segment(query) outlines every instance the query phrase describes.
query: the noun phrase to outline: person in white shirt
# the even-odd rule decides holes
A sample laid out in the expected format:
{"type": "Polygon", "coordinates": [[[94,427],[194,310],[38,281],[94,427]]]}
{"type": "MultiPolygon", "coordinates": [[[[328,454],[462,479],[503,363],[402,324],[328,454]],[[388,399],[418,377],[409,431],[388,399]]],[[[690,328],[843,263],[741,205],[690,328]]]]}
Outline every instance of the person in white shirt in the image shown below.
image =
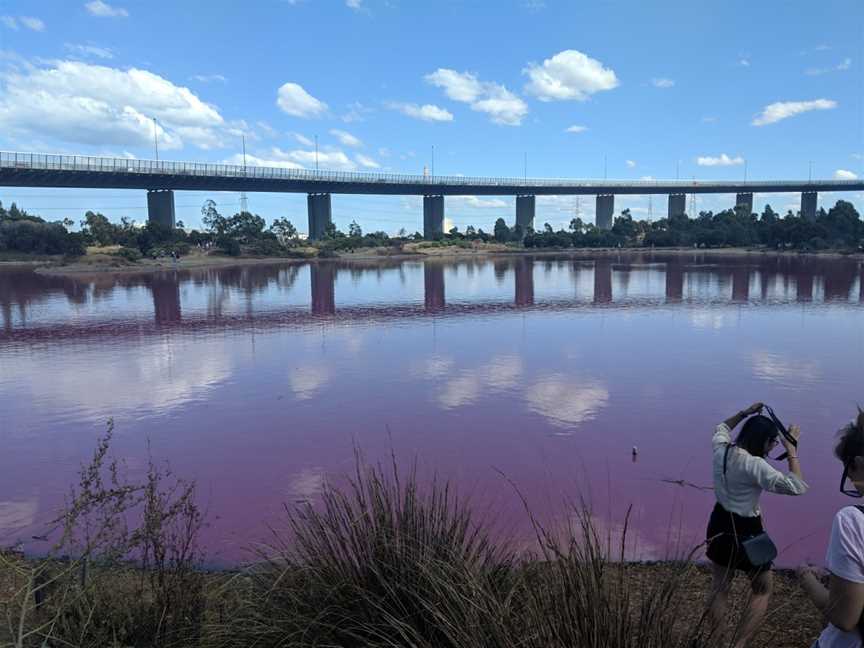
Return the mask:
{"type": "Polygon", "coordinates": [[[743,571],[750,577],[752,592],[746,613],[735,636],[734,648],[743,648],[753,636],[764,618],[773,585],[771,562],[754,566],[742,546],[742,542],[764,532],[758,500],[764,491],[787,495],[802,495],[810,488],[803,480],[796,445],[801,432],[796,425],[790,426],[788,433],[795,442],[783,436],[773,420],[759,414],[765,405],[757,402],[717,426],[712,440],[714,488],[716,504],[710,518],[706,534],[707,554],[712,566],[713,584],[709,599],[709,614],[717,629],[725,619],[730,587],[736,571],[743,571]],[[788,454],[789,473],[784,473],[771,466],[765,458],[780,441],[788,454]],[[744,419],[748,419],[733,444],[730,432],[744,419]]]}
{"type": "MultiPolygon", "coordinates": [[[[811,567],[805,566],[799,569],[799,576],[802,588],[814,604],[823,614],[828,624],[819,637],[815,647],[822,648],[862,648],[862,613],[864,609],[864,510],[856,506],[846,506],[835,514],[826,559],[826,565],[829,572],[829,587],[825,588],[811,567]]],[[[840,489],[843,494],[858,498],[864,496],[864,413],[859,409],[857,419],[841,431],[835,454],[844,466],[840,489]],[[847,478],[852,482],[853,489],[847,489],[845,485],[847,478]]]]}

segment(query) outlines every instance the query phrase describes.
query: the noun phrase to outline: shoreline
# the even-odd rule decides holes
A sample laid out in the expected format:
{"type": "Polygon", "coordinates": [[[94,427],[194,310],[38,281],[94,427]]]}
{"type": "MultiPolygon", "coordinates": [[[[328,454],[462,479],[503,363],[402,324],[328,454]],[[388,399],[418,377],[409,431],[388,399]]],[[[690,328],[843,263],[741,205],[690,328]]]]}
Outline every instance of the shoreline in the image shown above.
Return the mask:
{"type": "Polygon", "coordinates": [[[663,255],[685,256],[696,255],[723,257],[739,256],[838,259],[853,259],[864,261],[864,252],[848,252],[837,250],[811,252],[757,248],[575,248],[551,249],[547,248],[469,249],[454,246],[430,248],[389,254],[380,253],[389,248],[372,248],[368,250],[340,254],[334,257],[231,257],[211,254],[201,255],[196,254],[181,258],[178,264],[168,260],[149,260],[131,263],[115,257],[102,257],[89,262],[78,260],[65,264],[59,259],[43,258],[0,261],[0,273],[5,269],[31,269],[36,273],[51,276],[83,277],[88,275],[143,274],[190,270],[231,268],[264,265],[290,265],[319,262],[384,261],[401,261],[420,260],[447,261],[483,258],[520,257],[571,257],[663,255]]]}

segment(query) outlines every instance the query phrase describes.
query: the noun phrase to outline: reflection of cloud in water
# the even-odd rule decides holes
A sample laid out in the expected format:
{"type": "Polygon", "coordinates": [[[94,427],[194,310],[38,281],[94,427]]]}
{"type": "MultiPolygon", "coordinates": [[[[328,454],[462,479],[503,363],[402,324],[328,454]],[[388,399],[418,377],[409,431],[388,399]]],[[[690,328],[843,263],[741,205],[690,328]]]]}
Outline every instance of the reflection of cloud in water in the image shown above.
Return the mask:
{"type": "Polygon", "coordinates": [[[316,467],[302,470],[292,477],[288,489],[289,496],[295,499],[302,499],[309,500],[314,498],[322,492],[325,481],[324,472],[322,468],[316,467]]]}
{"type": "Polygon", "coordinates": [[[472,403],[480,396],[482,389],[481,381],[476,372],[470,371],[466,371],[459,376],[448,381],[444,386],[441,392],[438,396],[438,402],[445,409],[450,409],[472,403]]]}
{"type": "Polygon", "coordinates": [[[791,381],[798,383],[802,381],[811,383],[819,380],[821,373],[818,363],[811,361],[786,359],[779,355],[763,351],[758,351],[751,354],[751,359],[754,376],[759,379],[782,384],[791,381]]]}
{"type": "Polygon", "coordinates": [[[492,389],[503,390],[516,386],[523,370],[521,359],[517,356],[507,355],[493,357],[489,362],[475,370],[465,370],[445,383],[438,397],[438,402],[443,408],[448,409],[470,404],[482,396],[484,389],[492,389]]]}
{"type": "Polygon", "coordinates": [[[608,391],[603,384],[595,380],[572,381],[562,374],[553,374],[539,380],[527,389],[525,397],[530,409],[546,418],[553,424],[560,427],[572,427],[594,418],[607,404],[609,397],[608,391]]]}
{"type": "Polygon", "coordinates": [[[130,411],[137,411],[143,415],[162,414],[167,410],[204,396],[208,389],[228,379],[232,372],[232,361],[224,342],[214,339],[195,341],[194,355],[189,355],[189,348],[168,338],[163,338],[123,347],[122,353],[116,346],[87,347],[86,352],[78,350],[60,354],[36,352],[28,356],[27,362],[0,362],[0,391],[6,385],[29,394],[33,403],[50,402],[54,408],[58,403],[89,417],[117,416],[130,411]]]}
{"type": "Polygon", "coordinates": [[[695,310],[690,313],[690,322],[694,328],[719,330],[725,327],[730,323],[732,319],[730,315],[722,312],[707,310],[695,310]]]}
{"type": "Polygon", "coordinates": [[[38,503],[36,499],[20,501],[11,500],[7,501],[0,501],[0,532],[8,532],[29,527],[35,523],[38,510],[38,503]]]}
{"type": "Polygon", "coordinates": [[[412,374],[431,379],[439,378],[449,374],[454,365],[454,360],[450,357],[439,355],[432,355],[421,362],[414,365],[411,370],[412,374]]]}
{"type": "Polygon", "coordinates": [[[493,388],[500,389],[506,389],[516,386],[523,370],[521,358],[511,355],[504,356],[496,356],[485,367],[481,368],[480,372],[486,384],[493,388]]]}
{"type": "Polygon", "coordinates": [[[295,368],[291,372],[289,379],[290,387],[298,400],[306,400],[314,397],[319,390],[329,381],[329,371],[326,366],[318,365],[308,365],[295,368]]]}

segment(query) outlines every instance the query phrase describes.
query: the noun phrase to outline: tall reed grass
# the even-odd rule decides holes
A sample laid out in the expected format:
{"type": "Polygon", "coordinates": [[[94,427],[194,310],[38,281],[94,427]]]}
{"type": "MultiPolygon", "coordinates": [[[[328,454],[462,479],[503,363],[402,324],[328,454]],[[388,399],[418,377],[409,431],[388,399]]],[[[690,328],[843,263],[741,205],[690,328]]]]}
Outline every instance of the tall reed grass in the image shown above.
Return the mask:
{"type": "Polygon", "coordinates": [[[626,530],[619,549],[612,550],[583,506],[574,507],[565,529],[554,533],[532,518],[537,540],[534,551],[515,552],[491,530],[445,480],[420,481],[416,464],[401,472],[394,458],[387,466],[367,464],[357,455],[355,471],[344,488],[325,484],[318,503],[286,508],[284,528],[273,530],[271,540],[248,567],[219,577],[202,574],[197,540],[203,521],[194,499],[194,487],[151,463],[142,483],[125,481],[118,464],[109,458],[110,427],[56,522],[54,550],[44,560],[21,560],[4,556],[1,572],[13,585],[0,602],[5,624],[0,631],[2,646],[119,646],[285,647],[548,648],[704,648],[721,644],[704,623],[703,602],[688,599],[686,584],[694,568],[689,559],[668,566],[661,579],[635,579],[623,557],[626,530]]]}

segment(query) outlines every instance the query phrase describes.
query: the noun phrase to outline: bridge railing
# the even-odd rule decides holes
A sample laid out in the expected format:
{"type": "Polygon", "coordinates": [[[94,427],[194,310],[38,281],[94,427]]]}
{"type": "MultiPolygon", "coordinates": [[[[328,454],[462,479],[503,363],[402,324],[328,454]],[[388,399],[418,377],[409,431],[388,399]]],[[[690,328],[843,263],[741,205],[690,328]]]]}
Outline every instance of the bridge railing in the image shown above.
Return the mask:
{"type": "Polygon", "coordinates": [[[196,176],[224,178],[245,178],[330,183],[429,185],[432,191],[435,185],[493,187],[497,186],[518,187],[600,187],[611,190],[617,187],[655,187],[659,185],[673,189],[680,188],[682,193],[691,188],[735,185],[742,188],[763,185],[799,187],[806,184],[816,190],[821,186],[844,186],[857,187],[861,180],[772,181],[768,182],[734,182],[663,180],[589,180],[554,178],[532,178],[420,175],[345,171],[313,170],[288,166],[274,167],[134,159],[106,157],[0,151],[0,168],[118,173],[131,174],[196,176]]]}

